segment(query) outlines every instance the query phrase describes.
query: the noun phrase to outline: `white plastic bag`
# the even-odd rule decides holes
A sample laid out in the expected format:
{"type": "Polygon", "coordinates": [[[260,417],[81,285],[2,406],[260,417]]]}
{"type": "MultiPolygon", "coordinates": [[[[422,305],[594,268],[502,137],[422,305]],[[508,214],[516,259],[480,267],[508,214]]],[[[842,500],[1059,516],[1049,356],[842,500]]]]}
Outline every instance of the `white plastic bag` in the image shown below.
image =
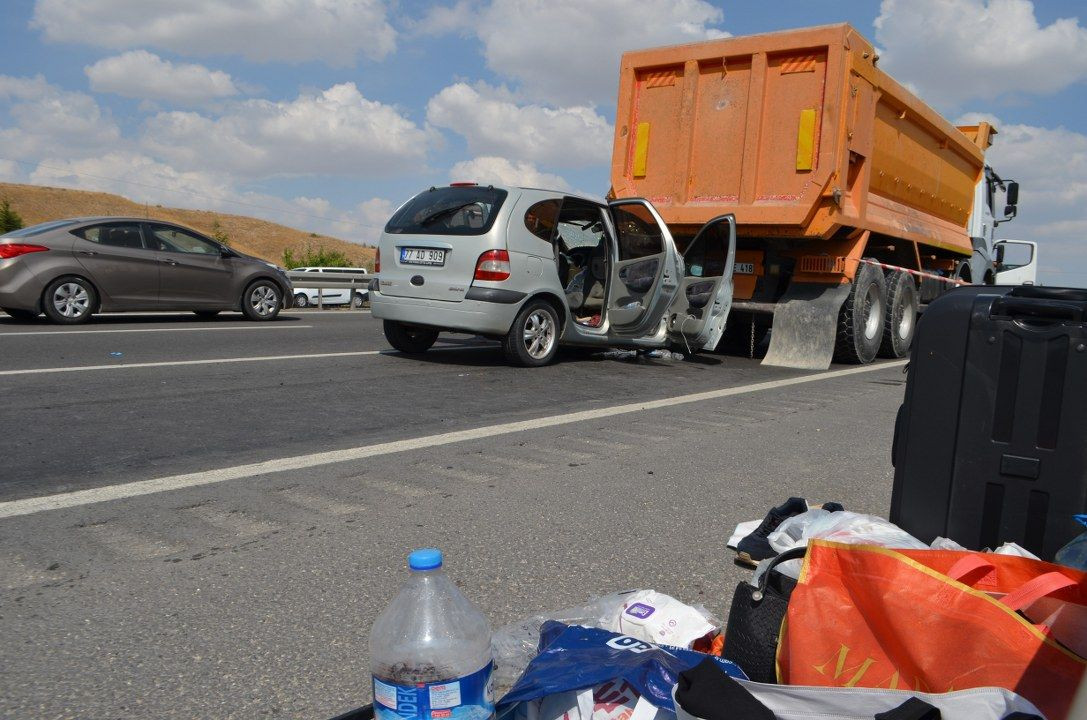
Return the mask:
{"type": "Polygon", "coordinates": [[[816,508],[787,519],[767,537],[771,547],[778,553],[807,544],[807,539],[820,538],[839,542],[911,549],[929,549],[927,545],[889,521],[879,517],[847,511],[830,512],[816,508]]]}

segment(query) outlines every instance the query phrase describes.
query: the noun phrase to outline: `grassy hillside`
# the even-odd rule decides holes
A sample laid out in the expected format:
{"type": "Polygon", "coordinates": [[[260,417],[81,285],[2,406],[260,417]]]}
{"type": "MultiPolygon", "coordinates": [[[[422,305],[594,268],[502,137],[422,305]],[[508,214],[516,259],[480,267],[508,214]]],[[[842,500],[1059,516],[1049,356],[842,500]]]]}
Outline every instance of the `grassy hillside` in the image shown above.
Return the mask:
{"type": "Polygon", "coordinates": [[[373,269],[374,249],[326,236],[315,236],[308,232],[251,217],[215,212],[170,208],[155,205],[147,206],[113,194],[30,185],[0,183],[0,198],[9,200],[13,209],[21,215],[26,225],[63,218],[83,216],[130,216],[164,220],[188,226],[210,236],[217,221],[220,231],[228,236],[231,247],[242,252],[282,265],[284,249],[292,248],[297,258],[308,247],[322,247],[343,252],[355,265],[373,269]]]}

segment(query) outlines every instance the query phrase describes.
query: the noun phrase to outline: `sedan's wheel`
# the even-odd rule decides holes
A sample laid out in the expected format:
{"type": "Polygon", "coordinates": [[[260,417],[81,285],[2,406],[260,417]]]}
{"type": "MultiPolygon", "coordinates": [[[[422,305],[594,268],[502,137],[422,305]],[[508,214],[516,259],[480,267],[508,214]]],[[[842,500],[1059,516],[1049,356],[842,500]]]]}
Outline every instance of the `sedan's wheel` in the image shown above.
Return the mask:
{"type": "Polygon", "coordinates": [[[39,313],[20,309],[14,309],[0,308],[1,309],[14,320],[22,322],[33,320],[38,317],[39,313]]]}
{"type": "Polygon", "coordinates": [[[435,342],[439,334],[438,330],[407,325],[396,321],[384,320],[383,325],[384,333],[387,339],[396,350],[409,354],[420,354],[429,349],[435,342]]]}
{"type": "Polygon", "coordinates": [[[273,282],[261,280],[251,284],[246,290],[242,300],[242,311],[250,320],[259,321],[271,320],[277,317],[282,307],[281,291],[273,282]]]}
{"type": "Polygon", "coordinates": [[[510,330],[503,341],[503,350],[510,363],[531,367],[537,367],[550,363],[557,353],[559,333],[559,319],[554,307],[544,300],[535,300],[526,304],[516,318],[510,330]]]}
{"type": "Polygon", "coordinates": [[[79,324],[89,320],[97,306],[98,296],[93,286],[85,279],[73,276],[59,278],[49,284],[43,294],[43,309],[48,318],[58,324],[79,324]]]}
{"type": "Polygon", "coordinates": [[[295,302],[294,304],[296,308],[305,308],[309,306],[309,300],[307,295],[303,293],[298,293],[294,295],[295,302]]]}

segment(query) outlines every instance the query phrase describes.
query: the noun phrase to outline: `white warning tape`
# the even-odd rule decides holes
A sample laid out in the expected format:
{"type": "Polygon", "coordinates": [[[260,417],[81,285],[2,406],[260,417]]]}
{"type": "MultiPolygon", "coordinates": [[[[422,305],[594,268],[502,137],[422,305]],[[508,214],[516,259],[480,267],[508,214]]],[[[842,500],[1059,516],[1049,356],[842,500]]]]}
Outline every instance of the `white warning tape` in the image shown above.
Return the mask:
{"type": "Polygon", "coordinates": [[[880,267],[884,269],[902,271],[919,277],[926,278],[953,284],[958,286],[971,285],[972,283],[952,278],[945,277],[931,273],[922,272],[903,267],[890,265],[876,261],[865,259],[857,259],[856,262],[880,267]]]}

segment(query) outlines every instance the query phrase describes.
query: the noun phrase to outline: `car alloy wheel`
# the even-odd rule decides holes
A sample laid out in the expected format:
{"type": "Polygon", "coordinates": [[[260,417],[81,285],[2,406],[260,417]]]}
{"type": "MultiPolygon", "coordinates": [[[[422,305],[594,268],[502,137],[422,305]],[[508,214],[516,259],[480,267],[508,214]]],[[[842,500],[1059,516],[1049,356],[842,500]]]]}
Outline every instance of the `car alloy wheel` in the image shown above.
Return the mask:
{"type": "Polygon", "coordinates": [[[523,339],[527,353],[532,357],[538,360],[547,357],[551,352],[556,340],[556,327],[552,315],[542,309],[538,309],[531,313],[527,319],[524,326],[523,339]]]}
{"type": "Polygon", "coordinates": [[[54,292],[51,299],[54,307],[59,314],[67,318],[75,319],[81,317],[89,312],[91,299],[87,289],[77,283],[70,282],[59,285],[54,292]]]}
{"type": "Polygon", "coordinates": [[[261,285],[254,287],[249,296],[249,302],[255,313],[263,317],[267,317],[273,314],[278,306],[278,298],[274,290],[267,285],[261,285]]]}

